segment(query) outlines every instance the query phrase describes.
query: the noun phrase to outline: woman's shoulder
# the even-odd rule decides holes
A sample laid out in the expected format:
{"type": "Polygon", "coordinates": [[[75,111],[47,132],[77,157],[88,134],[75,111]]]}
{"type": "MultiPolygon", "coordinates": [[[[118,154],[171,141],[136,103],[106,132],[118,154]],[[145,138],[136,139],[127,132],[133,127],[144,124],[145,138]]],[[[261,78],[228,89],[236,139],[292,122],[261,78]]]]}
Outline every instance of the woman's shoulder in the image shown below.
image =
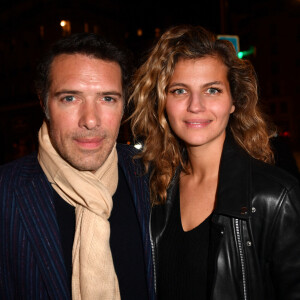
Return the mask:
{"type": "Polygon", "coordinates": [[[250,186],[251,200],[251,206],[254,207],[266,217],[272,215],[274,216],[281,212],[291,216],[297,212],[289,210],[289,208],[294,207],[298,213],[297,218],[300,217],[299,213],[300,211],[300,187],[298,179],[286,171],[276,166],[267,164],[259,161],[253,160],[252,169],[252,181],[250,186]]]}
{"type": "Polygon", "coordinates": [[[270,188],[272,189],[279,188],[289,190],[294,187],[299,185],[299,180],[287,171],[281,168],[274,165],[269,164],[253,159],[252,167],[252,171],[253,181],[258,184],[259,183],[266,188],[270,188]]]}

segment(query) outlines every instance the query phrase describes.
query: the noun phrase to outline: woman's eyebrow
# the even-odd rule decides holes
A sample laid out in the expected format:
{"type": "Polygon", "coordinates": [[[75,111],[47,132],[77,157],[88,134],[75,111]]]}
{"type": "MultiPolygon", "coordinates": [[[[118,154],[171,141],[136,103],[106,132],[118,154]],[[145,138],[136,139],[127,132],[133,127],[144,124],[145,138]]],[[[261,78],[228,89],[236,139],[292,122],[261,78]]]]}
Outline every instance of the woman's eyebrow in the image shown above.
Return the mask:
{"type": "Polygon", "coordinates": [[[211,82],[206,83],[202,86],[205,87],[206,87],[214,85],[223,85],[223,82],[219,81],[213,81],[211,82]]]}

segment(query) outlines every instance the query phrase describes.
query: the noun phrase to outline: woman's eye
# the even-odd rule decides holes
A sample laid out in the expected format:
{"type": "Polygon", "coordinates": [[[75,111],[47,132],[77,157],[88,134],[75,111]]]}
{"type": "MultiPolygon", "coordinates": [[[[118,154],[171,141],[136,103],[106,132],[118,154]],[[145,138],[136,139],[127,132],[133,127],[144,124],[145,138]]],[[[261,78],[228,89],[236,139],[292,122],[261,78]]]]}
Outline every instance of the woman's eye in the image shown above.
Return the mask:
{"type": "Polygon", "coordinates": [[[67,102],[71,102],[75,100],[75,97],[73,96],[66,96],[62,99],[67,102]]]}
{"type": "Polygon", "coordinates": [[[209,88],[207,91],[207,93],[213,95],[221,92],[219,89],[215,88],[209,88]]]}
{"type": "Polygon", "coordinates": [[[186,90],[184,89],[174,89],[176,90],[171,90],[171,93],[178,95],[185,94],[186,92],[186,90]]]}

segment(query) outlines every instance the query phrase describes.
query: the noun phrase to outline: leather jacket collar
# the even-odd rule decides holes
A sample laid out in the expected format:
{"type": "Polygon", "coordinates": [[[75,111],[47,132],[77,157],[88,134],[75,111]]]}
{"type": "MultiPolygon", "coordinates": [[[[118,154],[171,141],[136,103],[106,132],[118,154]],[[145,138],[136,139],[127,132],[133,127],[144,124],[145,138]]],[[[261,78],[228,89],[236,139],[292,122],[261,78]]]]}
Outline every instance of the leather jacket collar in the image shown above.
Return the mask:
{"type": "Polygon", "coordinates": [[[217,214],[228,215],[237,218],[245,219],[249,218],[250,213],[251,185],[251,162],[252,158],[240,147],[236,143],[231,135],[228,131],[224,143],[219,172],[219,180],[217,192],[217,198],[216,207],[214,211],[217,214]]]}
{"type": "MultiPolygon", "coordinates": [[[[251,172],[251,157],[241,148],[237,145],[230,132],[227,132],[223,148],[221,159],[219,175],[219,181],[217,191],[217,200],[215,209],[213,214],[231,216],[235,218],[244,219],[249,219],[251,210],[250,207],[251,180],[250,176],[251,172]]],[[[157,243],[164,231],[174,204],[174,193],[176,193],[178,188],[180,171],[180,167],[178,167],[168,189],[166,203],[163,205],[156,205],[152,208],[151,217],[151,232],[155,243],[157,243]]]]}
{"type": "MultiPolygon", "coordinates": [[[[213,213],[230,216],[237,218],[245,219],[249,218],[251,193],[251,158],[241,147],[237,145],[231,133],[227,131],[222,153],[219,174],[219,181],[217,191],[217,197],[216,207],[213,213]]],[[[166,212],[173,204],[173,195],[176,191],[178,185],[180,172],[180,168],[178,168],[169,186],[168,191],[166,205],[166,212]]]]}

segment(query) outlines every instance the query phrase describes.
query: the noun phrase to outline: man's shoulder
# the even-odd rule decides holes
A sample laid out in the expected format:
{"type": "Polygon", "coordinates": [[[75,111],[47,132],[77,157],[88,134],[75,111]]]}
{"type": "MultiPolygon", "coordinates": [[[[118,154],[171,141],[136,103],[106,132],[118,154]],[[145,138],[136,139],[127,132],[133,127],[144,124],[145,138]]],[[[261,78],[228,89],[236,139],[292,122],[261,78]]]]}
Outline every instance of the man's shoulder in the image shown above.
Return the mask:
{"type": "Polygon", "coordinates": [[[134,146],[125,144],[117,144],[118,160],[119,165],[120,165],[125,173],[125,175],[130,174],[138,175],[138,177],[145,177],[144,165],[143,164],[141,159],[136,156],[139,154],[140,150],[136,149],[134,146]]]}
{"type": "Polygon", "coordinates": [[[136,156],[139,152],[139,150],[134,147],[135,146],[124,144],[117,144],[117,148],[118,158],[119,164],[124,165],[132,166],[132,167],[141,165],[141,161],[136,156]]]}
{"type": "Polygon", "coordinates": [[[25,178],[30,177],[40,172],[41,169],[38,162],[37,157],[37,153],[33,153],[31,154],[23,157],[14,161],[5,164],[0,166],[0,180],[1,182],[8,181],[19,181],[19,179],[25,177],[25,178]]]}
{"type": "Polygon", "coordinates": [[[117,146],[117,148],[118,156],[122,155],[123,156],[133,157],[139,153],[139,150],[135,148],[135,147],[131,145],[118,143],[117,146]]]}

